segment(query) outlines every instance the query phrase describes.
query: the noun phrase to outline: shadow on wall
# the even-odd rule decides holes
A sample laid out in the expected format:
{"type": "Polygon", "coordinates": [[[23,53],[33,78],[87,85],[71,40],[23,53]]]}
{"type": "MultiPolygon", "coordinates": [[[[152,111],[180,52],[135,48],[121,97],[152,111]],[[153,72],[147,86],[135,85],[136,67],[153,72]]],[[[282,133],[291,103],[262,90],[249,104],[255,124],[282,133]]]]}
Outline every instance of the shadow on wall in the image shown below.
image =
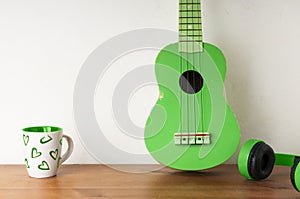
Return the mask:
{"type": "MultiPolygon", "coordinates": [[[[252,2],[236,3],[242,8],[238,9],[232,9],[229,1],[220,3],[219,1],[208,1],[203,5],[204,29],[204,40],[217,46],[223,51],[227,61],[227,74],[225,82],[226,98],[237,118],[241,129],[241,141],[239,149],[244,142],[250,138],[261,139],[267,139],[272,135],[265,132],[271,132],[271,128],[266,128],[262,132],[262,126],[267,127],[264,123],[266,117],[268,117],[262,105],[258,106],[256,105],[260,103],[263,97],[258,95],[256,84],[252,84],[255,79],[252,71],[258,68],[254,61],[257,57],[258,51],[255,50],[255,45],[259,44],[255,39],[259,38],[260,35],[253,35],[253,29],[258,28],[255,22],[252,17],[255,17],[255,12],[257,12],[252,2]],[[239,13],[235,10],[244,10],[243,14],[239,13]]],[[[236,154],[227,163],[237,163],[238,150],[236,154]]]]}

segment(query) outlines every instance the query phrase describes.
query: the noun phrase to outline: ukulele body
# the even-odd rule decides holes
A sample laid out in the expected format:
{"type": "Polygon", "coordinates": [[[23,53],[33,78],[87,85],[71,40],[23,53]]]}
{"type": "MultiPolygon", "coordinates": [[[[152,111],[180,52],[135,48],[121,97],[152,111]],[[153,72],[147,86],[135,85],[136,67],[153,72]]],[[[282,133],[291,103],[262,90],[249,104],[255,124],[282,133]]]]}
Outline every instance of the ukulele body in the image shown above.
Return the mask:
{"type": "MultiPolygon", "coordinates": [[[[179,53],[180,43],[174,43],[164,48],[158,55],[156,60],[155,71],[159,89],[160,96],[151,112],[146,124],[144,134],[146,147],[151,154],[159,163],[175,169],[184,170],[201,170],[214,167],[223,163],[231,157],[237,149],[240,141],[240,130],[236,118],[224,98],[224,83],[226,72],[226,62],[223,54],[218,48],[208,43],[203,43],[203,52],[185,53],[179,53]],[[201,75],[203,79],[203,86],[199,92],[192,94],[185,92],[180,82],[181,75],[187,71],[195,71],[201,75]]],[[[195,77],[190,77],[195,83],[195,77]]]]}

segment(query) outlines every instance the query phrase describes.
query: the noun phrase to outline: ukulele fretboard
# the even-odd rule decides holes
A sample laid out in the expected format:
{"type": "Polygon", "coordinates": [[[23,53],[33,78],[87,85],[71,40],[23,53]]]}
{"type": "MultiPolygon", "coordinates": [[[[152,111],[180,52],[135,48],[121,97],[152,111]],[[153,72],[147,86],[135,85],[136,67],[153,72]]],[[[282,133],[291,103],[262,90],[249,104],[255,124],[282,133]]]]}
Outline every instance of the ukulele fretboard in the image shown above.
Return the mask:
{"type": "Polygon", "coordinates": [[[200,0],[179,0],[179,36],[180,48],[180,52],[186,52],[190,53],[197,52],[201,52],[203,49],[202,27],[201,3],[200,0]]]}

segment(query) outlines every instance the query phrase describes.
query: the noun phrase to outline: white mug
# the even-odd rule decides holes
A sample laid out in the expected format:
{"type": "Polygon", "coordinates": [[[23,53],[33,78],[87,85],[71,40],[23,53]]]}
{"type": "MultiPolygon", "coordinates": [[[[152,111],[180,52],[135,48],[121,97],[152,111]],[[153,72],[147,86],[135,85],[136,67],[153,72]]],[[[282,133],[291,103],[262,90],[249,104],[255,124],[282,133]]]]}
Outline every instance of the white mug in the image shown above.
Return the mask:
{"type": "Polygon", "coordinates": [[[61,164],[69,158],[73,150],[74,145],[72,140],[69,136],[63,135],[63,129],[59,127],[45,126],[39,126],[33,127],[24,128],[22,138],[23,136],[24,154],[24,159],[27,170],[30,177],[39,178],[45,178],[55,176],[61,164]],[[61,156],[61,152],[63,140],[65,138],[68,144],[68,148],[65,154],[61,156]]]}

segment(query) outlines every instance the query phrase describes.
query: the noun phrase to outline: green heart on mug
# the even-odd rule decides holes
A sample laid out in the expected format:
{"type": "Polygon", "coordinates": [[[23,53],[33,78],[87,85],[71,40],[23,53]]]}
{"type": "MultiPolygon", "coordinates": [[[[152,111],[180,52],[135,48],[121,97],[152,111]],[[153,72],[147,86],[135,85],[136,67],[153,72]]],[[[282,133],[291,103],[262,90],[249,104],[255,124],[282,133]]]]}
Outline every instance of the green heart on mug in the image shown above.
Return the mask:
{"type": "Polygon", "coordinates": [[[42,161],[42,164],[38,165],[38,168],[41,170],[50,170],[50,168],[47,162],[46,161],[42,161]]]}
{"type": "Polygon", "coordinates": [[[62,147],[63,139],[64,138],[61,138],[60,140],[60,144],[62,147]]]}
{"type": "Polygon", "coordinates": [[[37,148],[32,148],[31,155],[32,158],[36,158],[41,156],[42,154],[42,152],[38,152],[37,148]]]}
{"type": "Polygon", "coordinates": [[[55,160],[57,159],[58,153],[58,149],[54,150],[56,151],[50,151],[50,153],[49,153],[51,157],[55,160]]]}
{"type": "Polygon", "coordinates": [[[23,135],[23,141],[25,146],[27,146],[27,145],[29,141],[29,136],[27,134],[27,137],[24,133],[23,135]]]}
{"type": "Polygon", "coordinates": [[[49,142],[53,139],[52,137],[48,135],[47,137],[44,137],[40,139],[40,143],[43,144],[45,144],[49,142]]]}
{"type": "Polygon", "coordinates": [[[28,159],[26,157],[25,160],[26,168],[30,168],[28,161],[28,159]]]}
{"type": "Polygon", "coordinates": [[[60,164],[62,158],[60,157],[59,156],[57,163],[57,168],[59,168],[60,164]]]}

